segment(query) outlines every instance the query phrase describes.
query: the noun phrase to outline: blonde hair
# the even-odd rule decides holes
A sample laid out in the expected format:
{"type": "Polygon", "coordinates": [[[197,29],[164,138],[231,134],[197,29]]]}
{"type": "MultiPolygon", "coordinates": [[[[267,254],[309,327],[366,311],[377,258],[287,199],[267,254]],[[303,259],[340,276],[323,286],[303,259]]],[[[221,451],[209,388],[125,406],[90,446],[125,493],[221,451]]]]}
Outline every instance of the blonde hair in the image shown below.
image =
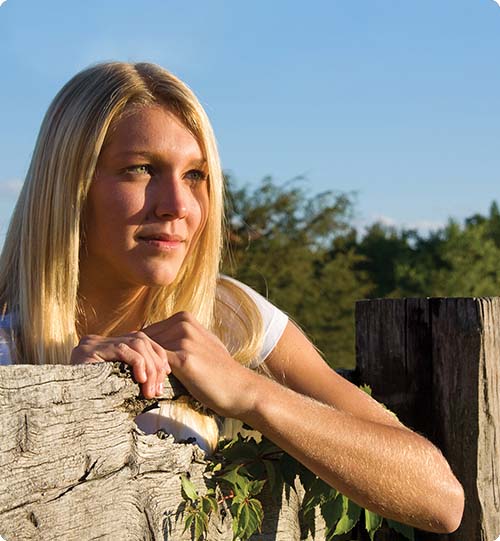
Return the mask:
{"type": "Polygon", "coordinates": [[[78,311],[79,255],[84,229],[82,217],[87,194],[94,175],[99,155],[111,125],[132,107],[160,104],[176,114],[197,140],[207,161],[209,181],[209,204],[207,222],[172,285],[149,290],[144,317],[145,324],[162,320],[181,310],[190,311],[199,322],[219,335],[238,361],[248,363],[258,352],[262,336],[262,323],[257,308],[245,293],[219,278],[223,225],[223,178],[215,139],[208,117],[192,91],[179,79],[159,66],[143,63],[110,62],[89,67],[76,75],[62,88],[49,107],[42,124],[29,170],[8,230],[0,262],[0,303],[4,310],[15,314],[17,359],[34,364],[68,364],[72,350],[79,340],[77,329],[78,311]],[[224,297],[223,291],[229,291],[237,301],[238,311],[224,297]]]}

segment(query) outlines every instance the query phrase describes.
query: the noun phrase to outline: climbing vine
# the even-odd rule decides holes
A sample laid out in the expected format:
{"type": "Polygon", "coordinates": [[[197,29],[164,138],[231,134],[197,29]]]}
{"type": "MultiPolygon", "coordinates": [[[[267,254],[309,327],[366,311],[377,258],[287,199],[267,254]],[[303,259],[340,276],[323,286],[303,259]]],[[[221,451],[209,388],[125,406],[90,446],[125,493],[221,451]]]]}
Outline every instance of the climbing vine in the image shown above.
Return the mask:
{"type": "MultiPolygon", "coordinates": [[[[258,441],[254,437],[238,434],[234,439],[222,442],[207,466],[206,475],[211,486],[204,494],[200,494],[187,476],[181,475],[182,493],[185,504],[185,531],[191,528],[195,541],[203,539],[206,535],[211,513],[227,508],[232,516],[233,536],[234,541],[246,541],[255,533],[260,531],[264,515],[263,507],[258,497],[266,483],[275,502],[280,503],[284,484],[294,489],[297,476],[305,491],[300,511],[303,537],[310,533],[314,536],[316,508],[321,513],[326,525],[326,541],[334,541],[341,535],[348,533],[361,521],[371,540],[375,540],[375,533],[385,524],[409,541],[415,541],[413,528],[385,518],[360,507],[316,476],[301,464],[264,437],[258,441]]],[[[364,387],[365,392],[370,392],[370,388],[364,387]]]]}

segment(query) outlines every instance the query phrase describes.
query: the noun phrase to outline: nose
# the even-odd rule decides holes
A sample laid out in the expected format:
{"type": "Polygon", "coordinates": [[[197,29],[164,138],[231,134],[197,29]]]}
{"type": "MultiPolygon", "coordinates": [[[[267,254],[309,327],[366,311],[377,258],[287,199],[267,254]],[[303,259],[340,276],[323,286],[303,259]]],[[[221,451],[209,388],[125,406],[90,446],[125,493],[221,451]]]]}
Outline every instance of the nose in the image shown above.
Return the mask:
{"type": "Polygon", "coordinates": [[[157,183],[155,191],[155,205],[154,210],[155,214],[158,218],[166,220],[181,219],[186,217],[188,213],[189,203],[189,196],[187,187],[183,181],[174,174],[170,174],[157,183]]]}

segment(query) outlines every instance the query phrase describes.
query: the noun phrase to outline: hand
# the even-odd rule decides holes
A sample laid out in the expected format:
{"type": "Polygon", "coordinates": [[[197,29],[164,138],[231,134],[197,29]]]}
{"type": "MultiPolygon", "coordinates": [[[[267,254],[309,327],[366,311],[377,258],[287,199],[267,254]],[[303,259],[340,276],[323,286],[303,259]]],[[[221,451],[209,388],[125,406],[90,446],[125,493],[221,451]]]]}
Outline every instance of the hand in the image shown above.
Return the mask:
{"type": "Polygon", "coordinates": [[[165,349],[143,332],[134,332],[120,337],[108,337],[96,335],[90,335],[84,336],[73,350],[71,357],[71,364],[93,363],[107,361],[121,361],[131,366],[135,380],[141,384],[142,395],[146,398],[153,398],[163,394],[163,387],[165,378],[171,371],[165,349]]]}
{"type": "Polygon", "coordinates": [[[244,367],[234,360],[222,342],[212,333],[205,328],[188,312],[180,312],[165,320],[144,328],[143,332],[167,350],[169,364],[174,374],[197,400],[220,415],[239,419],[254,408],[256,391],[261,377],[249,369],[244,367]]]}

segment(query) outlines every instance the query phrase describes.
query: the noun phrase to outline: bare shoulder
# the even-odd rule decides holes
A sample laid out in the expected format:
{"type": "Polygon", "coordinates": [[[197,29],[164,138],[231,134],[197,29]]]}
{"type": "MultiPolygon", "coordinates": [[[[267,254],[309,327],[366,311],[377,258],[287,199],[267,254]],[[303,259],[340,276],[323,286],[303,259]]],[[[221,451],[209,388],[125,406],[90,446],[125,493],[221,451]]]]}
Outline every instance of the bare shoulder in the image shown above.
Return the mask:
{"type": "Polygon", "coordinates": [[[266,359],[266,364],[269,370],[278,382],[300,393],[360,418],[401,428],[403,425],[377,402],[364,392],[331,369],[310,341],[296,325],[289,321],[282,336],[273,350],[266,359]]]}

